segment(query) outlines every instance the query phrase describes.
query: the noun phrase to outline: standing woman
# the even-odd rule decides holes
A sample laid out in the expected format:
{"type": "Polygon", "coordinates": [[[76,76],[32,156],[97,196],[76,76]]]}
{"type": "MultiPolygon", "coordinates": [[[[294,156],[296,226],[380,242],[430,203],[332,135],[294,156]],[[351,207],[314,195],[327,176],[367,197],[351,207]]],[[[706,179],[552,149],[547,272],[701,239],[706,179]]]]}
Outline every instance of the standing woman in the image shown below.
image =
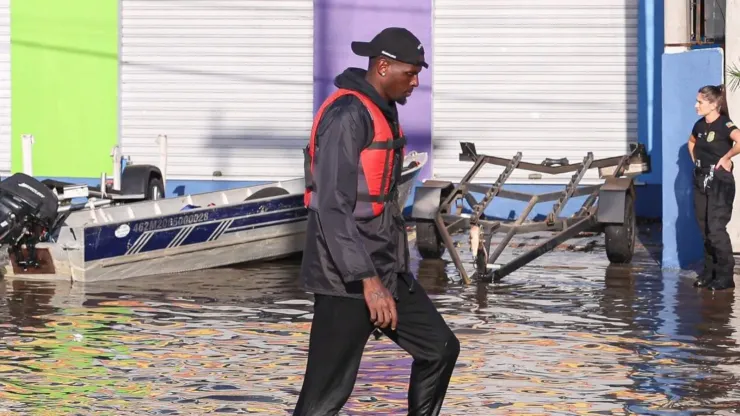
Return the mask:
{"type": "Polygon", "coordinates": [[[735,196],[735,181],[732,173],[733,167],[732,158],[740,152],[740,131],[730,119],[727,108],[724,85],[716,86],[709,85],[703,87],[698,91],[695,108],[702,118],[695,123],[688,144],[689,152],[695,165],[694,196],[695,211],[704,240],[704,270],[693,285],[718,290],[734,288],[733,274],[734,268],[734,261],[731,241],[726,228],[731,218],[733,201],[735,196]]]}

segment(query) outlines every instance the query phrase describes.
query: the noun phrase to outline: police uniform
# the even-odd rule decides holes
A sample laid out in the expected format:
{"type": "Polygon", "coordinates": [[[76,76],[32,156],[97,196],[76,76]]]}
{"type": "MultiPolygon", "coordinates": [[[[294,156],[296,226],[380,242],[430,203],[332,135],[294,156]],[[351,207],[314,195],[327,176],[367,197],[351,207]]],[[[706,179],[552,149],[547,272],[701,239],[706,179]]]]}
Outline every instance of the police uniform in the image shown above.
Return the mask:
{"type": "Polygon", "coordinates": [[[720,167],[715,168],[720,159],[730,151],[733,146],[730,133],[737,128],[727,115],[721,116],[709,124],[703,117],[694,124],[692,134],[695,139],[694,152],[695,165],[694,178],[694,196],[695,212],[704,240],[704,268],[695,285],[716,289],[734,287],[733,279],[734,261],[731,241],[726,228],[731,218],[733,201],[735,196],[735,182],[732,172],[720,167]]]}

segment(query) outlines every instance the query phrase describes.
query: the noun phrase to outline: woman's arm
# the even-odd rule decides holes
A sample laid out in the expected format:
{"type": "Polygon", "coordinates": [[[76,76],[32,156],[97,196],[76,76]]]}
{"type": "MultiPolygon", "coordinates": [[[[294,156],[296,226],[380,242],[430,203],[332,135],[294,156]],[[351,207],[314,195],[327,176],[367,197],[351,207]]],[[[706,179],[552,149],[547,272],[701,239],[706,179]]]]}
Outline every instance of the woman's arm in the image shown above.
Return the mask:
{"type": "Polygon", "coordinates": [[[730,138],[734,143],[733,149],[735,149],[735,145],[736,147],[740,141],[740,129],[733,129],[730,134],[730,138]]]}
{"type": "Polygon", "coordinates": [[[692,162],[696,163],[695,162],[694,147],[695,147],[696,139],[692,133],[689,138],[688,144],[688,148],[692,162]]]}
{"type": "MultiPolygon", "coordinates": [[[[723,166],[726,170],[730,170],[732,166],[731,162],[732,158],[740,153],[740,130],[736,128],[731,128],[729,135],[730,139],[733,143],[733,147],[719,160],[718,166],[723,166]]],[[[734,125],[731,126],[734,127],[734,125]]]]}

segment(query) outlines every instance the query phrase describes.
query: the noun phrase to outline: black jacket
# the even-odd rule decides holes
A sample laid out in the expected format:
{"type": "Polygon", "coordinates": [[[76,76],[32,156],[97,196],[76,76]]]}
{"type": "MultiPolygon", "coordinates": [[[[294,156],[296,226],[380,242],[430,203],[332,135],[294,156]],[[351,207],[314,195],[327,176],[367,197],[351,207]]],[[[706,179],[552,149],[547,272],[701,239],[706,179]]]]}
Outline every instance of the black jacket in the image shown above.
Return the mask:
{"type": "MultiPolygon", "coordinates": [[[[318,211],[309,210],[306,237],[300,274],[304,289],[310,293],[363,298],[362,279],[378,276],[395,297],[398,274],[412,281],[412,277],[406,274],[408,270],[408,241],[401,209],[394,203],[387,203],[384,212],[379,216],[369,220],[356,220],[353,215],[357,192],[358,170],[360,152],[371,143],[374,135],[372,120],[368,111],[357,97],[345,95],[326,108],[320,121],[316,135],[317,151],[313,169],[313,177],[318,189],[318,211]]],[[[398,125],[398,114],[395,105],[382,99],[374,88],[364,79],[366,71],[351,67],[335,78],[337,88],[349,89],[360,92],[372,99],[384,113],[394,132],[395,137],[399,138],[398,125]]]]}

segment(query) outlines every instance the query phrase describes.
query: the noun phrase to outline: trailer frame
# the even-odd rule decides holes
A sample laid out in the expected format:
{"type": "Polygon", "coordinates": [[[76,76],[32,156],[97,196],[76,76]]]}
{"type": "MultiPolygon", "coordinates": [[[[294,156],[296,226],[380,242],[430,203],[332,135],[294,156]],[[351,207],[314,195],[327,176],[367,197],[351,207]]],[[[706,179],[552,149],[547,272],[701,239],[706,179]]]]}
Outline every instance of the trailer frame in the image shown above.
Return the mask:
{"type": "Polygon", "coordinates": [[[585,231],[603,231],[606,235],[607,256],[612,263],[630,263],[634,250],[636,227],[634,203],[636,198],[634,177],[651,171],[650,160],[643,144],[630,144],[630,151],[624,155],[595,160],[592,152],[588,152],[580,163],[569,163],[566,158],[556,159],[547,158],[539,164],[522,161],[522,151],[509,159],[477,153],[474,143],[461,141],[460,161],[472,161],[473,165],[457,185],[449,181],[427,180],[415,192],[411,216],[416,223],[417,235],[417,248],[422,258],[441,258],[446,248],[465,284],[471,283],[451,236],[467,227],[470,231],[470,245],[475,258],[475,272],[473,277],[486,282],[497,281],[553,249],[567,240],[585,231]],[[550,175],[574,172],[563,190],[541,194],[531,194],[502,189],[515,168],[550,175]],[[493,265],[515,235],[543,231],[556,232],[551,238],[496,269],[493,265]],[[529,203],[514,221],[491,220],[484,218],[485,209],[497,198],[512,199],[529,203]],[[503,170],[494,184],[475,184],[471,182],[486,164],[504,166],[503,170]],[[554,205],[544,221],[525,221],[537,203],[554,201],[554,205]],[[586,200],[574,214],[567,218],[560,215],[570,198],[587,196],[586,200]],[[589,169],[599,169],[599,177],[605,181],[601,184],[578,186],[589,169]],[[495,233],[506,233],[504,238],[491,253],[492,238],[495,233]],[[462,214],[462,207],[455,205],[464,200],[472,209],[469,215],[462,214]],[[479,201],[471,193],[483,194],[479,201]]]}

